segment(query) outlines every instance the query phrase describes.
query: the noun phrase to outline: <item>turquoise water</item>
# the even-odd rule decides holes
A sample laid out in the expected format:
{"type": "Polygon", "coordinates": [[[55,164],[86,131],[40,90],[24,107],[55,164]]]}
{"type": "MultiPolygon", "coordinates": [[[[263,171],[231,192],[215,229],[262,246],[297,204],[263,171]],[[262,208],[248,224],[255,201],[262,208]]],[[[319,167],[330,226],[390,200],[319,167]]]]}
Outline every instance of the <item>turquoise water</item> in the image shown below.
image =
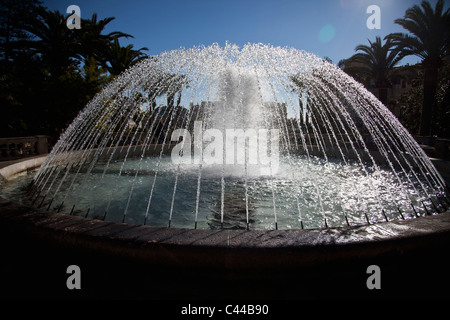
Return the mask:
{"type": "MultiPolygon", "coordinates": [[[[258,170],[248,170],[247,176],[242,176],[242,170],[212,166],[188,165],[180,168],[172,163],[170,157],[130,159],[122,165],[122,161],[106,166],[100,162],[89,171],[84,168],[72,168],[55,194],[57,184],[52,184],[44,201],[42,195],[35,201],[34,205],[55,211],[109,221],[158,226],[167,226],[170,218],[171,227],[192,228],[246,228],[247,214],[250,229],[274,229],[276,220],[278,229],[331,227],[347,225],[366,224],[368,219],[372,222],[400,219],[399,208],[406,219],[414,216],[410,202],[415,203],[418,215],[427,213],[420,202],[427,199],[419,187],[406,183],[407,177],[394,174],[387,170],[368,170],[356,164],[343,164],[338,161],[297,157],[282,160],[277,174],[270,176],[259,175],[258,170]],[[224,180],[222,185],[222,168],[224,180]]],[[[31,172],[2,185],[0,195],[27,204],[34,200],[25,197],[25,189],[34,176],[31,172]]]]}

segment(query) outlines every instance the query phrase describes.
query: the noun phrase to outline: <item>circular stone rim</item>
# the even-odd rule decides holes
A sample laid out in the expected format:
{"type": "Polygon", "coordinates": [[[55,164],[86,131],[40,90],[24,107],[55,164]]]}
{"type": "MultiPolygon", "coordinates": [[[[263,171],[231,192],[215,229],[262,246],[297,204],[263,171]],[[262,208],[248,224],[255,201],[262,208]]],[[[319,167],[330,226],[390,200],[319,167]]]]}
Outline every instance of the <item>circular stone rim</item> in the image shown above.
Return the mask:
{"type": "Polygon", "coordinates": [[[403,253],[435,245],[450,237],[450,211],[430,216],[360,226],[297,230],[212,230],[157,227],[110,222],[45,211],[22,205],[0,197],[0,223],[9,229],[10,234],[20,237],[25,236],[63,246],[74,247],[84,251],[140,260],[161,266],[184,267],[199,267],[223,269],[284,268],[295,268],[339,261],[370,258],[403,253]]]}
{"type": "MultiPolygon", "coordinates": [[[[14,237],[27,237],[45,243],[83,251],[87,253],[104,254],[116,257],[141,261],[164,267],[184,267],[218,269],[247,270],[280,268],[291,269],[335,262],[352,261],[397,255],[424,249],[450,242],[450,210],[429,216],[364,225],[311,229],[265,230],[235,230],[223,229],[213,230],[158,227],[111,222],[47,211],[28,206],[0,197],[0,225],[14,241],[14,237]]],[[[25,161],[14,164],[16,169],[23,171],[36,166],[35,162],[25,161]]]]}

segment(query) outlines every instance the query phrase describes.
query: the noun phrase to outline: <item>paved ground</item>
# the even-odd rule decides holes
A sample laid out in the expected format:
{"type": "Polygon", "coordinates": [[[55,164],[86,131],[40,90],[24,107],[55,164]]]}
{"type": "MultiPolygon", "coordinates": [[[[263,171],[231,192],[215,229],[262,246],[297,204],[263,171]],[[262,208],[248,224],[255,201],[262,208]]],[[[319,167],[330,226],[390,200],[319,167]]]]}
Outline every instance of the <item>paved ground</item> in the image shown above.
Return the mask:
{"type": "MultiPolygon", "coordinates": [[[[0,250],[1,254],[0,275],[0,298],[35,299],[113,299],[186,300],[199,304],[204,300],[247,303],[270,300],[284,300],[284,304],[292,310],[296,305],[292,300],[305,299],[377,299],[381,298],[406,299],[450,298],[450,278],[448,273],[450,262],[447,258],[450,242],[448,238],[436,245],[411,252],[368,259],[362,258],[349,261],[339,261],[296,269],[286,268],[247,271],[217,270],[205,268],[167,267],[163,268],[134,259],[125,259],[113,255],[83,250],[74,245],[68,247],[43,239],[38,240],[30,234],[19,234],[4,224],[0,226],[0,250]],[[67,274],[67,268],[73,264],[80,268],[80,278],[81,290],[68,289],[67,284],[71,274],[67,274]],[[380,268],[380,289],[368,289],[367,282],[371,276],[367,268],[374,265],[380,268]]],[[[154,304],[148,308],[158,306],[154,304]]]]}

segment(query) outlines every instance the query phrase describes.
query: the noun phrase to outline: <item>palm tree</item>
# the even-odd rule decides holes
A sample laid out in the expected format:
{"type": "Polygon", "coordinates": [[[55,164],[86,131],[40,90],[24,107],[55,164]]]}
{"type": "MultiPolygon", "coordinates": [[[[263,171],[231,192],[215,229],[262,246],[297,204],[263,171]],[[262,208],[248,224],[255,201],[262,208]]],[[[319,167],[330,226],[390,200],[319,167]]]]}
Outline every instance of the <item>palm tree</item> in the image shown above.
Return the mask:
{"type": "Polygon", "coordinates": [[[396,71],[395,67],[402,58],[397,51],[392,51],[393,46],[392,41],[388,39],[383,45],[380,37],[376,37],[375,43],[369,40],[369,45],[358,45],[355,49],[355,51],[360,51],[345,61],[345,71],[367,85],[373,79],[375,82],[375,88],[378,88],[379,92],[379,100],[385,105],[387,105],[387,95],[388,89],[391,85],[391,79],[396,75],[396,71]]]}
{"type": "Polygon", "coordinates": [[[30,50],[39,55],[44,67],[49,71],[50,75],[55,76],[59,76],[67,69],[74,65],[75,59],[80,51],[80,45],[78,32],[73,32],[66,27],[66,19],[59,11],[47,11],[45,8],[41,7],[37,18],[30,23],[24,26],[24,29],[32,35],[34,39],[24,40],[20,44],[29,48],[30,50]]]}
{"type": "Polygon", "coordinates": [[[41,2],[37,0],[20,1],[14,0],[0,0],[0,59],[4,61],[10,62],[20,54],[23,54],[27,48],[22,46],[23,47],[17,45],[25,40],[30,40],[31,36],[30,34],[23,30],[24,26],[36,17],[41,9],[41,2]]]}
{"type": "Polygon", "coordinates": [[[118,75],[130,67],[134,65],[140,61],[147,58],[147,55],[141,51],[149,50],[145,47],[144,47],[137,50],[133,49],[132,43],[124,47],[120,45],[119,41],[116,36],[113,41],[106,47],[102,55],[102,63],[109,73],[113,75],[118,75]]]}
{"type": "Polygon", "coordinates": [[[83,55],[86,60],[92,57],[96,60],[100,62],[102,54],[110,44],[115,39],[123,37],[128,38],[134,38],[130,35],[122,32],[115,31],[107,34],[102,34],[106,25],[115,19],[114,17],[109,17],[104,19],[98,20],[96,13],[92,13],[91,19],[82,20],[83,30],[81,42],[82,42],[81,54],[83,55]]]}
{"type": "Polygon", "coordinates": [[[43,7],[39,7],[39,16],[23,28],[35,38],[28,41],[23,41],[23,45],[33,50],[39,54],[45,67],[49,70],[50,74],[56,76],[61,75],[64,71],[71,67],[75,67],[78,62],[86,61],[93,57],[98,61],[101,57],[102,53],[109,47],[110,42],[121,37],[132,37],[131,35],[116,31],[105,35],[102,33],[107,24],[113,20],[113,17],[97,20],[97,14],[94,13],[90,19],[82,20],[82,30],[72,30],[68,29],[66,24],[67,18],[58,11],[48,11],[43,7]]]}
{"type": "Polygon", "coordinates": [[[432,123],[436,101],[435,97],[438,80],[438,69],[442,66],[444,58],[449,55],[450,37],[450,8],[444,12],[444,0],[439,0],[436,4],[434,10],[428,1],[423,1],[420,6],[415,5],[406,11],[404,18],[395,20],[395,23],[400,25],[411,34],[399,33],[394,33],[386,36],[385,39],[392,41],[401,57],[412,55],[417,56],[421,58],[421,65],[424,71],[423,88],[423,98],[420,131],[420,135],[427,136],[432,134],[432,123]]]}

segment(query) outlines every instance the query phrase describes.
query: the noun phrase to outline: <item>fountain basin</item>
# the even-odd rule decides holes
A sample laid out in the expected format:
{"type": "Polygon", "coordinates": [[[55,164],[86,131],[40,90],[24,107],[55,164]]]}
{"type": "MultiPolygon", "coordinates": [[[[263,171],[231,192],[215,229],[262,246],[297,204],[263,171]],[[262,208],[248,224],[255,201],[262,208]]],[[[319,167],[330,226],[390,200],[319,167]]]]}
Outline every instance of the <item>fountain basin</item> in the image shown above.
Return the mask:
{"type": "Polygon", "coordinates": [[[362,226],[321,229],[293,230],[203,230],[156,227],[116,223],[49,212],[25,206],[0,197],[0,219],[2,224],[19,237],[23,234],[41,239],[49,240],[63,246],[75,246],[79,249],[88,251],[134,259],[161,266],[186,268],[243,269],[271,269],[275,268],[292,269],[338,261],[372,258],[388,255],[403,253],[407,251],[440,243],[444,239],[450,239],[450,212],[414,219],[395,221],[362,226]]]}
{"type": "Polygon", "coordinates": [[[74,293],[64,288],[64,271],[68,264],[78,264],[87,274],[92,274],[80,296],[97,298],[102,297],[171,298],[175,297],[220,298],[298,298],[335,297],[336,291],[348,297],[359,297],[371,294],[365,287],[367,265],[380,264],[383,271],[390,274],[388,279],[391,287],[381,292],[386,296],[397,297],[401,294],[413,295],[425,293],[429,296],[442,296],[433,288],[447,285],[449,277],[440,276],[439,270],[446,269],[445,251],[450,247],[450,212],[412,219],[392,221],[360,226],[295,230],[211,230],[156,227],[109,222],[37,209],[0,197],[0,233],[4,262],[2,269],[5,276],[3,290],[10,296],[74,297],[74,293]],[[25,277],[30,271],[30,266],[43,277],[25,277]],[[407,279],[415,279],[412,285],[407,279]],[[286,287],[286,281],[292,285],[286,287]]]}
{"type": "MultiPolygon", "coordinates": [[[[113,222],[123,222],[161,227],[169,226],[178,228],[271,230],[276,229],[313,229],[325,227],[351,226],[418,217],[446,211],[446,203],[439,197],[428,199],[411,187],[402,187],[392,173],[382,168],[376,171],[367,168],[364,173],[359,165],[349,163],[345,164],[330,158],[325,162],[319,158],[291,157],[289,162],[284,158],[280,158],[279,171],[274,180],[259,175],[258,168],[247,175],[246,190],[239,176],[240,172],[235,166],[227,168],[226,187],[221,190],[219,181],[223,166],[203,166],[201,192],[195,187],[197,183],[198,166],[192,165],[179,172],[169,156],[158,157],[150,155],[139,160],[129,155],[126,165],[122,165],[120,156],[104,170],[102,165],[91,167],[82,184],[74,186],[73,182],[78,174],[85,174],[86,168],[76,167],[66,173],[66,183],[60,184],[57,195],[47,196],[28,188],[28,179],[16,183],[16,193],[13,198],[4,192],[5,197],[40,209],[113,222]],[[176,200],[171,203],[169,195],[173,193],[174,179],[178,180],[176,200]],[[278,223],[274,225],[273,193],[276,193],[276,208],[278,223]],[[154,200],[150,212],[148,190],[152,190],[154,200]],[[384,186],[375,196],[372,191],[377,184],[384,186]],[[412,205],[405,200],[404,193],[416,201],[412,205]],[[224,204],[223,224],[220,213],[222,200],[224,204]],[[248,209],[249,224],[244,223],[248,209]],[[245,202],[244,189],[249,201],[245,202]],[[154,176],[159,169],[157,182],[154,176]],[[112,191],[117,193],[112,197],[112,191]]],[[[4,168],[10,176],[15,170],[4,168]]],[[[112,153],[120,154],[120,148],[115,148],[112,153]]],[[[24,170],[20,164],[16,164],[17,169],[24,170]]],[[[33,160],[29,165],[36,166],[33,160]]],[[[406,177],[398,177],[405,181],[406,177]]]]}

